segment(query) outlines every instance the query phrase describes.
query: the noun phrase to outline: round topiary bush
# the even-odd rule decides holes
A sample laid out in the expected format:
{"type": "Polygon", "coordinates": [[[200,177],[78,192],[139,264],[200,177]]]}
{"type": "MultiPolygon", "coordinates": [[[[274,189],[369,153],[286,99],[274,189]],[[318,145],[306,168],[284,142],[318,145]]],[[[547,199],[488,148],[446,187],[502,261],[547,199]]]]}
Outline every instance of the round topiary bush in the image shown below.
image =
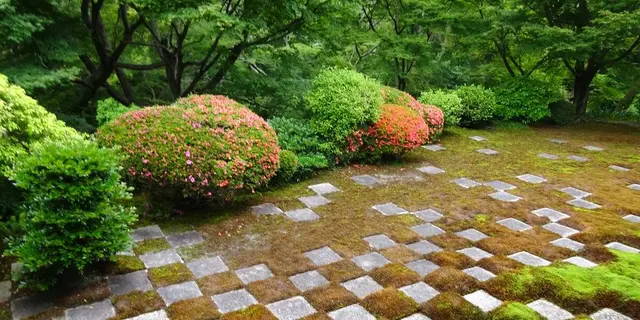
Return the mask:
{"type": "Polygon", "coordinates": [[[417,112],[425,121],[429,126],[429,138],[427,142],[435,141],[440,134],[441,134],[444,127],[444,116],[442,110],[435,106],[421,103],[408,93],[391,87],[386,86],[381,89],[381,93],[385,104],[405,106],[417,112]]]}
{"type": "Polygon", "coordinates": [[[550,104],[549,109],[551,114],[551,118],[554,123],[562,126],[572,124],[576,119],[576,110],[574,105],[570,102],[566,100],[561,100],[550,104]]]}
{"type": "Polygon", "coordinates": [[[287,150],[281,150],[279,156],[279,166],[275,176],[271,181],[277,184],[280,183],[280,184],[285,183],[292,180],[295,176],[298,169],[299,162],[298,158],[294,152],[287,150]]]}
{"type": "Polygon", "coordinates": [[[444,123],[446,126],[459,125],[463,107],[461,99],[454,93],[445,91],[439,89],[437,90],[433,90],[421,93],[419,100],[420,103],[438,106],[444,114],[444,123]]]}
{"type": "Polygon", "coordinates": [[[460,117],[460,125],[464,127],[479,127],[487,124],[493,118],[496,107],[496,99],[494,94],[491,90],[478,85],[466,85],[457,88],[455,92],[461,100],[462,106],[460,117]]]}
{"type": "Polygon", "coordinates": [[[240,104],[224,96],[201,95],[180,99],[172,106],[159,106],[128,112],[103,126],[97,134],[99,140],[107,146],[120,145],[126,156],[123,165],[130,179],[152,193],[157,191],[163,192],[162,197],[178,194],[190,199],[226,201],[239,191],[252,191],[257,187],[263,185],[273,177],[278,167],[278,157],[279,149],[276,134],[263,119],[240,104]]]}
{"type": "Polygon", "coordinates": [[[549,104],[564,99],[565,93],[561,84],[546,80],[529,79],[511,79],[504,82],[494,90],[498,101],[496,115],[505,120],[513,120],[525,123],[530,123],[538,121],[550,115],[549,104]]]}

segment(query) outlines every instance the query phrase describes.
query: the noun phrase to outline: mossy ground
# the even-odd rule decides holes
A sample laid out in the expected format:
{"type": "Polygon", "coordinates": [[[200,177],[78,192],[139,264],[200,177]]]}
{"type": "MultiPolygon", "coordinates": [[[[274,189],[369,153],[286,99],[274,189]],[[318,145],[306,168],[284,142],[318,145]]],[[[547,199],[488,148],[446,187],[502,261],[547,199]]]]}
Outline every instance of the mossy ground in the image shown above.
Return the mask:
{"type": "Polygon", "coordinates": [[[168,307],[167,312],[170,319],[175,320],[206,320],[217,319],[220,315],[218,311],[217,311],[213,302],[209,297],[201,297],[193,299],[185,300],[177,302],[168,307]]]}
{"type": "Polygon", "coordinates": [[[151,312],[162,308],[165,306],[164,302],[160,296],[156,291],[148,291],[144,292],[140,291],[136,291],[123,295],[112,298],[112,303],[116,310],[116,314],[119,319],[123,319],[133,317],[145,313],[151,312]]]}
{"type": "Polygon", "coordinates": [[[154,286],[158,287],[162,287],[187,281],[194,280],[195,278],[191,272],[184,264],[180,263],[175,263],[156,268],[149,269],[148,275],[150,280],[154,286]]]}
{"type": "Polygon", "coordinates": [[[142,255],[148,253],[159,252],[171,248],[171,246],[166,239],[162,238],[156,239],[150,239],[142,241],[136,244],[136,245],[133,249],[137,255],[142,255]]]}

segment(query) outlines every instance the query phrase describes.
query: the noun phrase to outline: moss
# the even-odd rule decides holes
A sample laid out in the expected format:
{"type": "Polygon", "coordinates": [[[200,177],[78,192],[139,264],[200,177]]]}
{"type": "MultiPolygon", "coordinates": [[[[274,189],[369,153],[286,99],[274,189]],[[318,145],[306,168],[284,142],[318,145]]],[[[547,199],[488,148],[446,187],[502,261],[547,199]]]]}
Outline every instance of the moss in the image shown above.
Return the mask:
{"type": "Polygon", "coordinates": [[[462,294],[466,294],[475,291],[478,287],[477,281],[473,278],[461,271],[450,267],[442,267],[429,274],[425,278],[425,282],[426,282],[441,292],[452,291],[462,294]]]}
{"type": "Polygon", "coordinates": [[[92,303],[106,299],[110,296],[110,290],[106,280],[102,280],[75,287],[69,292],[62,293],[58,292],[56,298],[56,304],[68,308],[74,307],[79,305],[92,303]]]}
{"type": "Polygon", "coordinates": [[[106,270],[108,274],[124,274],[133,272],[145,269],[144,263],[140,259],[139,257],[135,256],[129,256],[117,255],[114,262],[107,265],[106,270]]]}
{"type": "Polygon", "coordinates": [[[64,318],[64,308],[55,307],[53,308],[52,308],[42,312],[35,315],[30,316],[24,319],[25,320],[47,320],[51,319],[64,318]]]}
{"type": "Polygon", "coordinates": [[[166,239],[162,238],[156,239],[148,239],[137,243],[133,250],[137,255],[142,255],[147,253],[151,253],[158,252],[172,248],[166,239]]]}
{"type": "Polygon", "coordinates": [[[346,260],[342,260],[337,262],[324,266],[317,270],[330,281],[335,282],[342,282],[356,278],[364,274],[364,271],[352,262],[353,261],[346,260]]]}
{"type": "Polygon", "coordinates": [[[232,272],[226,272],[207,276],[200,279],[197,282],[203,294],[207,296],[211,296],[239,289],[243,287],[243,284],[237,276],[232,272]]]}
{"type": "Polygon", "coordinates": [[[185,300],[174,303],[167,308],[167,313],[170,319],[175,320],[206,320],[217,319],[220,315],[216,309],[214,304],[210,297],[200,297],[193,299],[185,300]]]}
{"type": "Polygon", "coordinates": [[[153,284],[157,287],[161,287],[169,285],[183,282],[196,279],[191,272],[184,264],[180,263],[175,263],[156,268],[149,269],[149,278],[153,284]]]}
{"type": "Polygon", "coordinates": [[[198,259],[205,256],[206,254],[205,245],[202,243],[199,244],[181,247],[177,249],[177,251],[181,257],[185,262],[187,262],[198,259]]]}
{"type": "Polygon", "coordinates": [[[451,251],[440,251],[429,255],[429,260],[442,267],[451,267],[459,269],[464,269],[470,267],[474,265],[474,260],[473,260],[465,255],[457,252],[451,251]]]}
{"type": "Polygon", "coordinates": [[[445,320],[457,320],[461,319],[470,320],[485,320],[489,317],[482,313],[482,311],[471,304],[458,294],[451,292],[444,292],[423,304],[421,310],[432,319],[445,320]]]}
{"type": "Polygon", "coordinates": [[[384,255],[386,258],[392,262],[401,263],[406,263],[420,259],[420,255],[416,253],[408,248],[404,246],[395,246],[393,247],[380,250],[380,253],[384,255]]]}
{"type": "Polygon", "coordinates": [[[220,320],[278,320],[267,308],[262,305],[254,305],[241,310],[225,314],[220,320]]]}
{"type": "Polygon", "coordinates": [[[391,320],[400,319],[410,315],[417,311],[419,305],[412,299],[396,289],[392,288],[386,288],[369,295],[360,302],[362,306],[376,316],[391,320]]]}
{"type": "Polygon", "coordinates": [[[266,304],[295,296],[299,292],[287,278],[273,277],[271,278],[250,283],[247,287],[247,290],[259,301],[266,304]]]}
{"type": "Polygon", "coordinates": [[[370,272],[371,277],[380,284],[385,287],[389,287],[389,286],[398,288],[404,286],[418,282],[420,280],[420,276],[415,272],[403,265],[398,263],[391,263],[379,268],[377,268],[370,272]]]}
{"type": "Polygon", "coordinates": [[[515,302],[511,302],[503,305],[492,313],[491,320],[542,320],[544,319],[533,310],[527,306],[521,303],[515,302]]]}
{"type": "Polygon", "coordinates": [[[151,312],[165,307],[164,301],[156,291],[151,290],[146,292],[136,291],[120,296],[112,298],[112,303],[116,309],[117,315],[121,318],[130,318],[141,314],[151,312]]]}
{"type": "Polygon", "coordinates": [[[522,268],[523,266],[522,264],[512,259],[508,258],[504,256],[496,256],[498,255],[492,257],[483,259],[477,262],[479,266],[495,274],[517,270],[522,268]]]}
{"type": "Polygon", "coordinates": [[[429,238],[429,241],[439,246],[444,249],[453,250],[457,250],[465,248],[472,246],[472,242],[464,238],[458,236],[452,233],[445,233],[429,238]]]}
{"type": "Polygon", "coordinates": [[[0,320],[12,320],[12,316],[10,308],[8,302],[3,302],[5,303],[0,303],[0,320]]]}
{"type": "Polygon", "coordinates": [[[331,285],[326,287],[316,288],[303,294],[311,305],[313,305],[316,310],[321,311],[328,312],[342,308],[352,304],[357,303],[357,297],[343,287],[338,285],[331,285]]]}

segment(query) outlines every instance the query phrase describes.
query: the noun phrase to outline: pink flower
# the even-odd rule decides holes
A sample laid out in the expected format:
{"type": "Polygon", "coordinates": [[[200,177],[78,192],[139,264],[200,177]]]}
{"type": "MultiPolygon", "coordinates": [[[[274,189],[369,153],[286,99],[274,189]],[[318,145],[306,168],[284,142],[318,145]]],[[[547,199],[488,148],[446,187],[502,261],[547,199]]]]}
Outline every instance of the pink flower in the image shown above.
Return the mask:
{"type": "Polygon", "coordinates": [[[191,183],[194,183],[195,182],[195,178],[194,177],[190,175],[189,178],[188,178],[191,183]]]}
{"type": "Polygon", "coordinates": [[[146,164],[149,162],[148,159],[143,158],[142,161],[145,165],[146,164]]]}
{"type": "Polygon", "coordinates": [[[187,165],[191,165],[194,163],[190,160],[187,160],[186,163],[187,165]]]}
{"type": "Polygon", "coordinates": [[[185,155],[188,159],[191,155],[189,150],[188,149],[185,153],[185,155]]]}

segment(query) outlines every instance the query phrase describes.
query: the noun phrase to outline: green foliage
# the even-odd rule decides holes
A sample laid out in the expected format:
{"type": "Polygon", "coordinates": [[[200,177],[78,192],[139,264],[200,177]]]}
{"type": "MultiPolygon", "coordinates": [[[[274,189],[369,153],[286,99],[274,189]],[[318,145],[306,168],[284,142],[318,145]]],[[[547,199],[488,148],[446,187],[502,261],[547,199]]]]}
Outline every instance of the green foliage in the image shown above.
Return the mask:
{"type": "Polygon", "coordinates": [[[496,112],[496,116],[505,120],[511,120],[520,121],[524,123],[531,123],[542,119],[550,115],[549,104],[561,100],[565,99],[566,96],[562,89],[561,85],[552,82],[528,78],[514,78],[503,83],[494,90],[498,101],[496,112]]]}
{"type": "Polygon", "coordinates": [[[121,200],[131,198],[127,186],[120,181],[119,168],[119,157],[115,150],[99,147],[95,142],[73,138],[62,142],[48,140],[32,148],[31,154],[17,162],[13,179],[18,187],[25,192],[25,218],[23,222],[26,233],[21,239],[13,239],[6,254],[17,257],[24,264],[22,286],[45,289],[56,283],[59,277],[64,274],[82,272],[94,262],[112,260],[117,252],[126,248],[130,244],[129,231],[136,218],[132,208],[126,208],[119,204],[121,200]]]}
{"type": "Polygon", "coordinates": [[[330,154],[330,146],[327,142],[322,142],[311,128],[308,121],[294,118],[289,118],[280,117],[269,120],[269,124],[276,132],[281,148],[292,152],[298,157],[297,174],[299,177],[308,176],[314,171],[329,167],[328,155],[330,154]]]}
{"type": "Polygon", "coordinates": [[[464,127],[477,127],[485,125],[492,119],[495,113],[496,105],[496,99],[494,94],[491,90],[479,85],[465,85],[458,87],[455,91],[456,95],[461,99],[462,109],[460,116],[460,125],[464,127]]]}
{"type": "Polygon", "coordinates": [[[281,184],[293,180],[298,170],[299,163],[298,158],[294,152],[287,150],[281,150],[279,154],[279,166],[276,174],[271,181],[277,184],[281,184]]]}
{"type": "Polygon", "coordinates": [[[440,108],[444,114],[444,118],[445,126],[454,126],[459,124],[462,116],[463,110],[462,100],[458,97],[456,93],[438,89],[436,90],[431,90],[427,92],[423,92],[418,99],[420,103],[428,104],[436,106],[440,108]]]}
{"type": "Polygon", "coordinates": [[[496,320],[542,320],[543,318],[537,314],[534,310],[523,304],[518,302],[512,302],[504,305],[494,312],[491,319],[496,320]]]}
{"type": "Polygon", "coordinates": [[[112,98],[108,98],[97,102],[97,110],[96,119],[99,126],[101,126],[111,121],[121,115],[129,111],[137,110],[141,108],[134,104],[127,106],[120,103],[116,100],[112,98]]]}
{"type": "Polygon", "coordinates": [[[551,115],[551,119],[555,124],[565,126],[563,125],[568,125],[572,123],[576,120],[576,110],[574,105],[570,102],[565,100],[561,100],[550,104],[549,107],[551,115]]]}

